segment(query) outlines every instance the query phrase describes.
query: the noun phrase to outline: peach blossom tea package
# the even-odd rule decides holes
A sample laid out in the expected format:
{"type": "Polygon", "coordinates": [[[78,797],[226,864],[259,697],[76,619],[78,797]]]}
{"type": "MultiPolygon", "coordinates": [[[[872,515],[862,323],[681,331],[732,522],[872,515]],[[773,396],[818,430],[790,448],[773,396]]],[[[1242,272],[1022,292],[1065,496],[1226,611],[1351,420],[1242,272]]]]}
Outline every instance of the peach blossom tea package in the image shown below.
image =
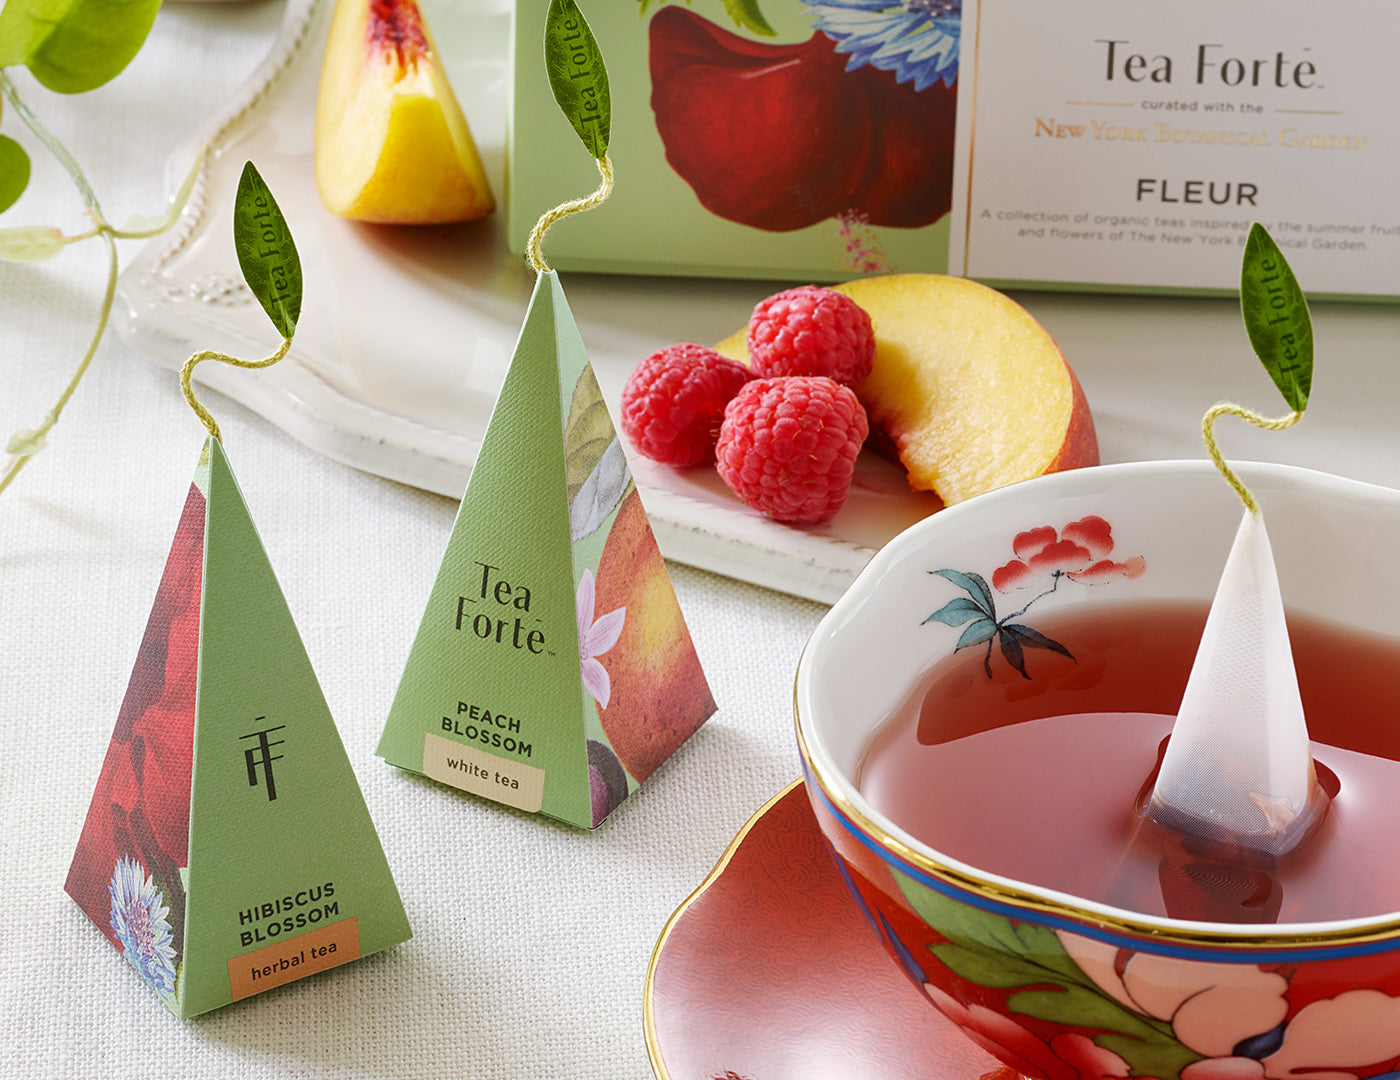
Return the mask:
{"type": "MultiPolygon", "coordinates": [[[[1396,96],[1375,92],[1391,65],[1387,45],[1400,33],[1400,7],[1386,0],[1356,0],[1342,16],[1324,6],[1254,0],[1231,4],[1184,0],[1165,21],[1156,9],[1090,0],[1065,8],[1022,2],[862,0],[642,0],[582,5],[608,57],[615,99],[612,152],[620,180],[609,206],[558,231],[552,254],[560,269],[829,281],[882,272],[946,272],[1006,287],[1233,294],[1239,255],[1252,221],[1266,225],[1316,297],[1400,297],[1400,228],[1389,192],[1400,157],[1396,96]]],[[[556,160],[565,130],[538,75],[541,4],[516,4],[506,200],[510,246],[519,252],[538,213],[590,183],[585,165],[556,160]]]]}
{"type": "Polygon", "coordinates": [[[379,743],[378,753],[391,763],[471,794],[587,828],[596,827],[711,716],[716,707],[630,470],[557,276],[540,273],[505,381],[493,411],[435,582],[379,743]]]}

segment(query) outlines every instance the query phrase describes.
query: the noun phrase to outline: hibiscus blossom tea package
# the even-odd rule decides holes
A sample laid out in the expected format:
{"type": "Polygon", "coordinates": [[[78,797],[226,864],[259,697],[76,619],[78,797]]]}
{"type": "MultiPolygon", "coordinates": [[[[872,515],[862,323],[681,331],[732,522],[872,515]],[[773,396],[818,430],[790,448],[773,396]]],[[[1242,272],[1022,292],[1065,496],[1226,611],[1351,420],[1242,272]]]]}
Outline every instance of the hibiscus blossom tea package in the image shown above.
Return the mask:
{"type": "Polygon", "coordinates": [[[380,842],[311,665],[220,443],[209,438],[189,492],[64,889],[172,1011],[184,1019],[408,940],[411,931],[380,842]]]}
{"type": "MultiPolygon", "coordinates": [[[[1233,294],[1239,255],[1252,221],[1266,224],[1316,298],[1400,296],[1400,234],[1390,196],[1395,165],[1396,100],[1375,90],[1400,24],[1400,7],[1386,0],[1356,0],[1341,17],[1327,6],[1182,0],[1168,21],[1154,8],[1091,0],[1068,7],[970,0],[646,0],[595,2],[582,6],[609,59],[614,106],[612,152],[620,182],[608,208],[559,230],[551,255],[562,269],[823,281],[884,272],[945,272],[1005,287],[1233,294]]],[[[588,185],[586,164],[558,160],[567,125],[553,110],[540,68],[539,33],[546,4],[516,4],[506,197],[509,244],[519,252],[538,213],[588,185]]]]}
{"type": "Polygon", "coordinates": [[[716,707],[612,422],[556,274],[541,272],[500,394],[493,411],[377,751],[391,763],[471,794],[587,828],[595,827],[710,717],[716,707]]]}

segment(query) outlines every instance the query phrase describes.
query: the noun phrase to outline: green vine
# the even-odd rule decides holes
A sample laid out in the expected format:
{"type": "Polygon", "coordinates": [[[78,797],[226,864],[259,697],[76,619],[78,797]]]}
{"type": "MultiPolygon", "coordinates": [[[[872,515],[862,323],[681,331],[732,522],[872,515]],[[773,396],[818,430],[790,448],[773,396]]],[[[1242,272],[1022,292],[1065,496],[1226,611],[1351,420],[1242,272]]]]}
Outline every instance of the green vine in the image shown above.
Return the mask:
{"type": "MultiPolygon", "coordinates": [[[[40,84],[59,93],[74,94],[97,88],[122,72],[144,42],[161,0],[6,0],[0,8],[0,98],[63,168],[78,192],[92,228],[69,236],[54,226],[24,226],[0,229],[0,262],[37,262],[57,256],[70,244],[99,239],[106,249],[107,277],[97,323],[84,354],[54,406],[37,426],[16,431],[5,446],[9,459],[0,478],[0,493],[4,492],[41,449],[88,370],[104,334],[114,302],[119,267],[116,240],[150,238],[170,228],[182,212],[204,159],[201,153],[165,214],[155,222],[135,222],[123,229],[109,224],[91,183],[69,150],[47,129],[20,96],[5,67],[25,65],[40,84]]],[[[31,171],[28,156],[17,142],[0,134],[0,212],[8,208],[26,189],[31,171]]]]}

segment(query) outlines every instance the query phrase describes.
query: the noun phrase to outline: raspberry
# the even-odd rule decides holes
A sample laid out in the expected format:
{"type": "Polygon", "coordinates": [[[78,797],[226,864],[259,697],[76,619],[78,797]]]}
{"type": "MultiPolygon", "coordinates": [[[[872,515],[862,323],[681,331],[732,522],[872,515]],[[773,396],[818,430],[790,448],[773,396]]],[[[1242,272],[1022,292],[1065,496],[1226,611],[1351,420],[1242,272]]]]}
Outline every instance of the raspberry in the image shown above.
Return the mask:
{"type": "Polygon", "coordinates": [[[853,391],[822,375],[754,379],[744,385],[727,407],[716,450],[717,469],[724,482],[748,505],[776,521],[795,524],[819,524],[833,517],[847,498],[856,457],[869,429],[866,413],[853,391]]]}
{"type": "Polygon", "coordinates": [[[647,457],[669,465],[681,466],[714,460],[714,449],[726,405],[752,374],[749,369],[704,346],[688,343],[667,346],[644,359],[629,377],[622,393],[621,427],[635,448],[647,457]]]}
{"type": "Polygon", "coordinates": [[[875,340],[870,316],[850,298],[832,289],[804,285],[778,293],[759,303],[750,318],[747,334],[748,353],[755,372],[765,376],[802,375],[825,375],[847,386],[856,386],[870,373],[875,353],[875,340]]]}

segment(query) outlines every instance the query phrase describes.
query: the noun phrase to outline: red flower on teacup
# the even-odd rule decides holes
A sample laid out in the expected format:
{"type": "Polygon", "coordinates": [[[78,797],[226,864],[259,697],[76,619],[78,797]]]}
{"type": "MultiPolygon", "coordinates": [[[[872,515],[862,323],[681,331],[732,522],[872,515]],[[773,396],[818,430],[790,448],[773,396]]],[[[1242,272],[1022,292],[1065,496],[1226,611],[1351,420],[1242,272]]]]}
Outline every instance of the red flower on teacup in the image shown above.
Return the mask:
{"type": "Polygon", "coordinates": [[[1012,547],[1015,558],[995,570],[992,576],[992,584],[998,591],[1005,592],[1028,587],[1048,574],[1053,579],[1052,590],[1061,576],[1086,584],[1098,584],[1120,577],[1137,577],[1145,571],[1145,560],[1140,556],[1132,556],[1120,562],[1110,558],[1115,547],[1110,524],[1102,517],[1091,515],[1068,524],[1058,531],[1048,525],[1020,532],[1013,540],[1012,547]]]}
{"type": "Polygon", "coordinates": [[[1131,1075],[1130,1066],[1118,1054],[1098,1046],[1086,1035],[1064,1031],[1046,1042],[1006,1015],[978,1004],[964,1004],[930,983],[924,982],[923,990],[937,1008],[957,1024],[965,1035],[979,1046],[1027,1077],[1043,1077],[1047,1080],[1124,1080],[1131,1075]]]}
{"type": "Polygon", "coordinates": [[[1044,649],[1074,659],[1067,647],[1018,621],[1034,603],[1057,590],[1063,578],[1085,585],[1101,584],[1121,577],[1134,578],[1145,572],[1146,560],[1138,554],[1118,562],[1111,558],[1114,546],[1110,524],[1100,516],[1091,515],[1069,523],[1059,530],[1045,525],[1018,533],[1011,544],[1015,558],[993,571],[991,587],[980,574],[946,569],[931,571],[963,589],[967,595],[950,601],[922,621],[965,627],[953,650],[986,644],[984,668],[989,679],[993,646],[998,644],[1006,661],[1027,680],[1024,652],[1028,648],[1044,649]],[[1047,576],[1050,583],[1017,610],[1008,615],[998,617],[992,587],[1003,593],[1039,582],[1043,585],[1047,576]]]}
{"type": "Polygon", "coordinates": [[[1114,946],[1066,931],[1057,932],[1061,944],[1083,973],[1108,995],[1135,1012],[1170,1023],[1172,1034],[1180,1043],[1203,1058],[1182,1068],[1180,1080],[1337,1080],[1386,1074],[1400,1064],[1400,998],[1375,989],[1355,989],[1308,1003],[1290,1016],[1289,981],[1282,972],[1247,964],[1195,961],[1123,951],[1114,946]]]}

